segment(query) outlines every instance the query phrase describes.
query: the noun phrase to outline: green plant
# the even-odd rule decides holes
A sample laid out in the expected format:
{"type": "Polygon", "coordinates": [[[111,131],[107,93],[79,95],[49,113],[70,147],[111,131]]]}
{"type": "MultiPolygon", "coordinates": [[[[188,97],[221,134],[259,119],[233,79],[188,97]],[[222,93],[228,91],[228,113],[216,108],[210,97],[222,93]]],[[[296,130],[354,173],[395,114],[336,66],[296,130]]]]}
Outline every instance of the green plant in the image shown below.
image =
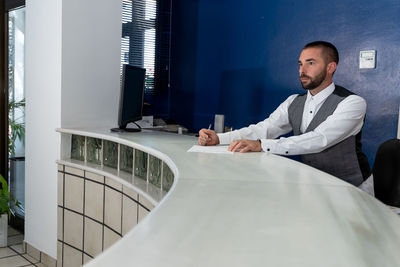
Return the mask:
{"type": "MultiPolygon", "coordinates": [[[[15,152],[15,143],[17,139],[21,140],[24,144],[25,140],[25,124],[23,119],[25,110],[25,99],[18,101],[10,100],[8,106],[8,122],[9,126],[8,131],[8,157],[14,156],[15,152]],[[17,114],[23,114],[16,118],[16,111],[18,108],[21,112],[17,114]]],[[[19,209],[23,210],[22,206],[18,201],[13,198],[10,198],[10,193],[8,190],[8,186],[7,182],[1,174],[0,175],[0,215],[7,213],[10,215],[15,215],[14,207],[18,207],[19,209]]]]}
{"type": "Polygon", "coordinates": [[[20,109],[24,114],[25,100],[26,99],[23,99],[19,101],[9,101],[8,107],[9,119],[9,123],[8,144],[8,150],[9,156],[14,155],[15,153],[15,142],[17,138],[23,142],[25,141],[25,123],[21,122],[21,118],[25,116],[23,114],[20,118],[15,118],[15,110],[20,109]]]}
{"type": "Polygon", "coordinates": [[[1,174],[0,175],[0,182],[1,186],[0,191],[0,215],[7,213],[9,214],[7,215],[13,215],[15,214],[12,208],[11,209],[11,205],[16,205],[14,206],[20,207],[20,203],[13,198],[10,198],[10,194],[8,190],[8,187],[7,182],[1,174]]]}

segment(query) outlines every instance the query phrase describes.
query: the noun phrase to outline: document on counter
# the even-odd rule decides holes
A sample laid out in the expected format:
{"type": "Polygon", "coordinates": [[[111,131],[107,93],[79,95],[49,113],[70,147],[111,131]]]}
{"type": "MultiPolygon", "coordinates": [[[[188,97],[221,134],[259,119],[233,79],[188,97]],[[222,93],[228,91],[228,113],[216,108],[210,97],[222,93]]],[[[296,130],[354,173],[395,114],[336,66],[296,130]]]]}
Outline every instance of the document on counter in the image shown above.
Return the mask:
{"type": "Polygon", "coordinates": [[[235,152],[231,152],[227,150],[229,146],[225,145],[210,146],[206,146],[194,145],[186,152],[190,152],[207,153],[226,154],[232,154],[235,152]]]}

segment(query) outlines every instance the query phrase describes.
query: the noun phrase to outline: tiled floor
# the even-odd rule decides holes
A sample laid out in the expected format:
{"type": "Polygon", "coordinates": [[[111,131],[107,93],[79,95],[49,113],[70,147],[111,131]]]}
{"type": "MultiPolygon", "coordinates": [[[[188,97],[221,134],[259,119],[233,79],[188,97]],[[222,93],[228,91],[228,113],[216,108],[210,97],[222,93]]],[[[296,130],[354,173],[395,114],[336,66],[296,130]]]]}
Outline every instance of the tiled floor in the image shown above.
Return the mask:
{"type": "Polygon", "coordinates": [[[45,266],[37,260],[33,258],[27,254],[23,250],[23,243],[24,235],[10,227],[8,229],[8,246],[6,247],[0,248],[0,267],[8,267],[31,266],[45,266]]]}

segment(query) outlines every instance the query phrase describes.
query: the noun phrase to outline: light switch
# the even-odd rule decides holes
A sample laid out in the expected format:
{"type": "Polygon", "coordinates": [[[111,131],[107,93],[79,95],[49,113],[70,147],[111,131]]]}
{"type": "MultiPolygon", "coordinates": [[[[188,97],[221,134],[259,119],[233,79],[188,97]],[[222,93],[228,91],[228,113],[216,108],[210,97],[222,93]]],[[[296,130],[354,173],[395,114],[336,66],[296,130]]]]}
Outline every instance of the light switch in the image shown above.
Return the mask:
{"type": "Polygon", "coordinates": [[[362,69],[374,69],[376,66],[376,50],[367,50],[363,51],[360,51],[359,64],[359,68],[362,69]]]}

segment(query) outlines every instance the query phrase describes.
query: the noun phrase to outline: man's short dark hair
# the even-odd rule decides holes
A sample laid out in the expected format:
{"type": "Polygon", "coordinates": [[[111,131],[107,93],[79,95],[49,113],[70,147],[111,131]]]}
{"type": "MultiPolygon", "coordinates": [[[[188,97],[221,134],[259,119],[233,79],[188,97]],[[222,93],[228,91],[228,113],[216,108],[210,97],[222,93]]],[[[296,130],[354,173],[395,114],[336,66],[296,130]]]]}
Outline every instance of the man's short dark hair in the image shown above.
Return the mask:
{"type": "Polygon", "coordinates": [[[324,56],[327,63],[332,62],[336,62],[338,65],[339,60],[339,56],[337,48],[332,44],[328,42],[324,41],[315,41],[310,43],[309,43],[304,46],[303,50],[307,48],[320,47],[323,49],[323,56],[324,56]]]}

